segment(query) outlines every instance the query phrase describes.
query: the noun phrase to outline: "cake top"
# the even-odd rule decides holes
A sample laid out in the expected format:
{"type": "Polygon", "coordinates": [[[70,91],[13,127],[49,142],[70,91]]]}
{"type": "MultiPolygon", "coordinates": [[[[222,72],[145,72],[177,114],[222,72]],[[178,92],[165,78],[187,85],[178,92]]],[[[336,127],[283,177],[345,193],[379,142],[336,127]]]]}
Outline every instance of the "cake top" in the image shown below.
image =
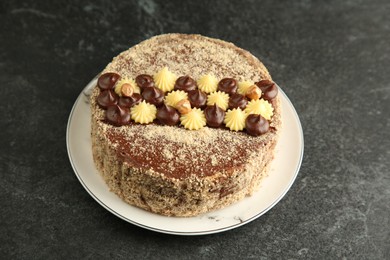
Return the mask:
{"type": "MultiPolygon", "coordinates": [[[[244,116],[249,103],[242,99],[240,93],[247,93],[254,82],[271,79],[269,73],[261,62],[248,52],[237,47],[230,43],[197,35],[169,34],[154,37],[135,46],[115,57],[102,73],[114,73],[120,75],[121,79],[127,79],[124,84],[135,84],[130,81],[135,78],[135,82],[156,82],[164,87],[158,88],[172,104],[181,102],[183,96],[195,96],[196,101],[202,100],[202,93],[210,92],[216,94],[210,100],[204,114],[211,113],[220,116],[226,109],[226,97],[217,91],[202,89],[202,84],[213,82],[213,78],[217,79],[217,83],[222,79],[226,79],[224,93],[229,93],[232,79],[240,82],[230,96],[238,107],[227,111],[221,118],[226,126],[232,126],[233,132],[218,128],[204,128],[194,131],[187,130],[182,127],[153,124],[144,125],[131,123],[121,126],[113,126],[106,123],[105,119],[109,116],[121,116],[125,120],[129,120],[127,114],[131,113],[131,118],[143,118],[143,113],[148,110],[152,113],[157,113],[150,104],[138,96],[138,89],[134,89],[129,102],[136,102],[142,109],[116,108],[104,110],[100,109],[96,100],[99,94],[99,88],[95,88],[91,99],[94,118],[100,122],[103,132],[117,150],[119,156],[133,165],[149,169],[171,177],[181,179],[193,174],[205,176],[217,172],[227,172],[233,169],[238,169],[249,162],[258,158],[258,151],[277,135],[277,130],[280,125],[280,114],[279,99],[275,98],[269,101],[274,109],[272,118],[269,122],[269,131],[264,134],[262,129],[258,127],[252,131],[263,134],[254,138],[244,132],[234,132],[243,128],[242,124],[236,119],[244,116]],[[172,91],[172,85],[169,72],[176,76],[176,84],[180,85],[177,90],[172,91]],[[168,98],[171,93],[176,91],[183,91],[184,93],[177,93],[168,98]],[[194,82],[197,86],[196,90],[192,89],[194,82]]],[[[180,119],[183,125],[188,124],[197,129],[198,119],[202,117],[197,108],[192,107],[191,113],[181,113],[180,119]]],[[[160,104],[154,106],[171,116],[174,112],[169,106],[160,104]]],[[[249,123],[253,125],[263,124],[265,119],[251,116],[249,123]]],[[[148,88],[149,94],[156,98],[162,94],[148,88]]],[[[262,104],[253,104],[249,108],[255,110],[262,104]]],[[[109,94],[104,100],[113,100],[109,94]]],[[[127,93],[127,87],[122,94],[127,93]]],[[[141,89],[142,97],[145,91],[141,89]]]]}
{"type": "Polygon", "coordinates": [[[271,77],[262,63],[250,53],[237,47],[231,43],[198,35],[174,34],[165,34],[150,38],[133,47],[129,50],[121,53],[104,69],[103,73],[110,72],[115,72],[124,77],[134,78],[141,73],[153,75],[166,66],[173,73],[178,76],[187,75],[197,79],[204,75],[210,74],[219,79],[232,77],[239,81],[249,80],[255,82],[264,79],[271,79],[271,77]]]}

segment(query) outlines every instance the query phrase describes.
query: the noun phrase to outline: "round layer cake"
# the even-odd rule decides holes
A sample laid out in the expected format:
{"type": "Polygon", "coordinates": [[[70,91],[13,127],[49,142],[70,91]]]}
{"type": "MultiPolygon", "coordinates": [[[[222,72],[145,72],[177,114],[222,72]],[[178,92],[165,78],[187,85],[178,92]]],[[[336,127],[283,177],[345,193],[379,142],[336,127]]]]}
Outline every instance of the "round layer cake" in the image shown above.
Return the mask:
{"type": "Polygon", "coordinates": [[[280,103],[276,85],[271,81],[271,77],[264,65],[250,53],[227,42],[198,35],[172,34],[164,34],[148,39],[119,54],[104,70],[90,98],[91,108],[91,129],[93,157],[97,168],[111,190],[128,203],[151,212],[169,216],[192,216],[222,208],[251,195],[257,189],[262,178],[266,176],[273,157],[281,125],[280,103]],[[186,102],[191,101],[187,107],[183,102],[169,102],[168,95],[180,94],[186,102]],[[259,103],[259,112],[248,110],[251,103],[259,103]],[[206,96],[206,101],[199,104],[190,98],[206,96]],[[148,109],[148,113],[143,112],[142,108],[148,109]],[[210,96],[217,95],[216,101],[210,96]]]}

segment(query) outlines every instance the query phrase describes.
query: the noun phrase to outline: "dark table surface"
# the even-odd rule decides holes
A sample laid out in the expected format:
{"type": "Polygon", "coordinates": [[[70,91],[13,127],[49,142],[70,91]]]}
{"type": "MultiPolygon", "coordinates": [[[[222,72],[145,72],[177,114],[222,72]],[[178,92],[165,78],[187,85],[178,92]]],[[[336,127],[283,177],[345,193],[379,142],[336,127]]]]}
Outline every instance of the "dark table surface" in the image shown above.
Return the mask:
{"type": "Polygon", "coordinates": [[[309,1],[183,1],[83,1],[69,0],[53,1],[1,0],[0,5],[0,73],[1,112],[0,209],[0,254],[2,259],[103,259],[148,258],[171,259],[232,259],[236,257],[262,259],[390,259],[390,22],[390,2],[386,0],[362,1],[330,1],[320,4],[309,1]],[[197,33],[230,41],[250,51],[262,60],[293,103],[301,119],[305,141],[305,155],[299,175],[288,194],[270,211],[258,219],[237,229],[213,235],[188,237],[160,234],[137,227],[118,218],[99,205],[84,189],[75,176],[68,159],[65,138],[68,117],[73,104],[84,86],[118,53],[151,36],[170,32],[197,33]]]}

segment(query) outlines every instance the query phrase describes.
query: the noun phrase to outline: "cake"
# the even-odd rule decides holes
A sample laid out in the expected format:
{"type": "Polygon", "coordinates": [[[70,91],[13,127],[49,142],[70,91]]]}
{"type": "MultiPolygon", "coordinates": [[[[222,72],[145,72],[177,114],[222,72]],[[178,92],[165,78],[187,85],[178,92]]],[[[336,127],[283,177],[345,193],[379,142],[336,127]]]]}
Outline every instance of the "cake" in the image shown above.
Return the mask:
{"type": "Polygon", "coordinates": [[[259,183],[268,174],[281,126],[281,113],[278,89],[264,65],[253,55],[231,43],[198,35],[176,34],[165,34],[150,38],[121,53],[111,61],[101,73],[97,84],[90,97],[91,115],[91,131],[93,158],[97,169],[111,190],[127,203],[148,211],[167,216],[190,217],[225,207],[252,195],[259,187],[259,183]]]}

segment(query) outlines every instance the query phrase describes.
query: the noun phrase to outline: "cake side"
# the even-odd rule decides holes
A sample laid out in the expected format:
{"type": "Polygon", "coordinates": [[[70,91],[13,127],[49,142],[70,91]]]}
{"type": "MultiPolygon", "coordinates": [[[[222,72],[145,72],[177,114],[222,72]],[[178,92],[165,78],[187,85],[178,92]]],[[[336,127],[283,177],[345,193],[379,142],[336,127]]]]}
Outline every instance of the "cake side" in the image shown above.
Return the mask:
{"type": "Polygon", "coordinates": [[[273,150],[276,144],[276,140],[273,140],[260,148],[246,163],[229,172],[225,171],[215,172],[211,175],[207,176],[199,176],[194,174],[182,179],[172,178],[151,169],[147,169],[130,165],[126,162],[118,159],[118,153],[115,145],[102,139],[99,130],[95,130],[92,135],[93,145],[93,156],[96,166],[111,190],[128,203],[146,210],[163,215],[188,217],[222,208],[253,194],[257,189],[261,179],[267,175],[270,164],[273,158],[273,150]]]}

